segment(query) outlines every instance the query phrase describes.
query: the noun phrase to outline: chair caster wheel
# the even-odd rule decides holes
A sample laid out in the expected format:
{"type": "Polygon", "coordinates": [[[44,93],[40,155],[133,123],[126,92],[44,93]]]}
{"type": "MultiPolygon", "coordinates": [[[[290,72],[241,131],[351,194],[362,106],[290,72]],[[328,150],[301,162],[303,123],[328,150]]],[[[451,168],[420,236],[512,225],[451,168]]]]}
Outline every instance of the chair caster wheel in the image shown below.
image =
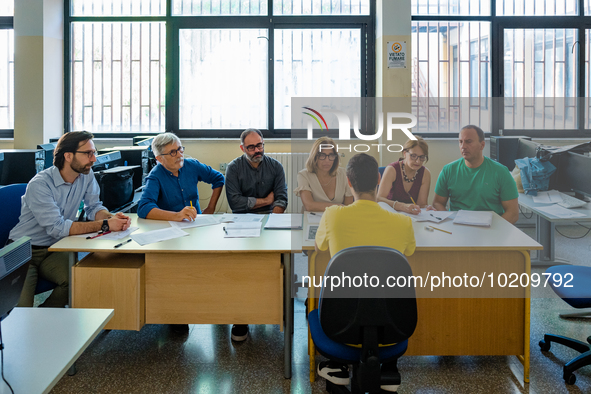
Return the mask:
{"type": "Polygon", "coordinates": [[[540,343],[539,344],[541,351],[545,352],[550,350],[551,345],[548,341],[548,343],[543,340],[542,340],[538,342],[540,343]]]}
{"type": "Polygon", "coordinates": [[[566,384],[571,385],[575,384],[576,380],[576,376],[572,373],[568,375],[564,375],[563,377],[566,384]]]}

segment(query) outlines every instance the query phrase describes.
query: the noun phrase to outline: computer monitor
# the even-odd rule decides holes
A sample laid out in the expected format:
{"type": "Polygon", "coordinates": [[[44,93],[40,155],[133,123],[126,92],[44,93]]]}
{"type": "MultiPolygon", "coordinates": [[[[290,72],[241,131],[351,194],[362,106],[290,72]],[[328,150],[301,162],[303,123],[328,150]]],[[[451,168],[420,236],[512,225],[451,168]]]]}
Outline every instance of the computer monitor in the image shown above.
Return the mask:
{"type": "Polygon", "coordinates": [[[95,172],[118,166],[120,166],[124,164],[122,159],[121,152],[117,151],[106,151],[106,153],[100,154],[95,158],[97,159],[92,168],[94,173],[95,172]]]}
{"type": "Polygon", "coordinates": [[[569,152],[560,156],[560,161],[558,165],[557,176],[557,188],[562,191],[571,191],[580,197],[583,196],[591,197],[591,177],[588,176],[591,171],[591,157],[575,153],[569,152]]]}
{"type": "Polygon", "coordinates": [[[7,317],[9,313],[18,303],[25,280],[29,264],[32,254],[31,242],[29,237],[23,237],[0,250],[0,321],[7,317]]]}
{"type": "Polygon", "coordinates": [[[123,165],[127,165],[131,166],[136,165],[141,167],[134,170],[134,181],[133,179],[134,189],[141,187],[145,182],[145,178],[152,168],[149,164],[148,147],[144,146],[119,146],[101,150],[101,152],[108,153],[112,151],[119,151],[121,154],[121,160],[123,161],[123,165]]]}
{"type": "Polygon", "coordinates": [[[54,151],[57,146],[57,143],[49,143],[36,146],[38,150],[39,148],[39,152],[37,152],[37,166],[39,171],[49,168],[53,165],[53,157],[54,151]]]}
{"type": "Polygon", "coordinates": [[[154,136],[136,136],[138,137],[133,137],[133,145],[142,146],[151,146],[151,144],[154,138],[154,136]]]}
{"type": "Polygon", "coordinates": [[[529,157],[536,157],[537,152],[538,144],[530,140],[523,139],[519,139],[517,146],[517,153],[516,157],[517,159],[529,157]]]}
{"type": "Polygon", "coordinates": [[[34,149],[10,149],[0,151],[5,154],[2,168],[2,172],[0,175],[0,185],[6,185],[18,183],[28,183],[37,173],[39,169],[37,165],[36,157],[38,150],[34,149]]]}

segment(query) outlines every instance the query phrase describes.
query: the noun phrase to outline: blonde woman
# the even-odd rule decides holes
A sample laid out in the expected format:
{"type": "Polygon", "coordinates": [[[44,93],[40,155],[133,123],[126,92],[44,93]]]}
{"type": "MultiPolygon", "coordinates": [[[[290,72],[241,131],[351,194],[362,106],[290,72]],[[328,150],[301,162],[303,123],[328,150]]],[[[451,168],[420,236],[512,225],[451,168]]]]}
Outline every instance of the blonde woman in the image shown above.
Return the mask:
{"type": "Polygon", "coordinates": [[[402,211],[413,214],[420,214],[421,208],[425,208],[429,210],[434,209],[427,204],[431,178],[430,171],[424,165],[428,160],[428,145],[421,137],[417,137],[417,140],[409,140],[404,144],[402,153],[403,157],[387,166],[382,177],[378,191],[378,202],[384,202],[388,204],[398,211],[402,211]]]}
{"type": "Polygon", "coordinates": [[[349,187],[344,169],[339,167],[339,157],[335,148],[336,146],[335,142],[329,137],[322,137],[315,141],[306,164],[306,169],[300,171],[297,176],[298,186],[295,192],[296,196],[300,197],[306,211],[318,212],[322,212],[328,207],[334,205],[350,205],[353,201],[353,196],[349,187]],[[332,145],[333,148],[321,148],[321,146],[332,145]]]}

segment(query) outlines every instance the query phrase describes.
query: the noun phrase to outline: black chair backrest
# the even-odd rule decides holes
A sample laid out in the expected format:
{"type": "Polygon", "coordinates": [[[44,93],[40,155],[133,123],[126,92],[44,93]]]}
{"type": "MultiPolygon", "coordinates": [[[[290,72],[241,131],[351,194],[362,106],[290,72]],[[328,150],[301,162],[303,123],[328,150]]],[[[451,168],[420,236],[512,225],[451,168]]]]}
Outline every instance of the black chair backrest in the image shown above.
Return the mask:
{"type": "Polygon", "coordinates": [[[384,344],[397,343],[409,338],[416,328],[417,320],[416,296],[412,274],[412,270],[404,255],[394,249],[375,246],[359,246],[341,250],[330,260],[325,273],[326,283],[321,292],[319,307],[320,323],[327,336],[337,342],[360,345],[363,341],[363,326],[378,326],[378,342],[384,344]],[[392,286],[393,278],[406,277],[406,286],[392,286]],[[339,278],[340,286],[331,286],[336,284],[339,278]]]}

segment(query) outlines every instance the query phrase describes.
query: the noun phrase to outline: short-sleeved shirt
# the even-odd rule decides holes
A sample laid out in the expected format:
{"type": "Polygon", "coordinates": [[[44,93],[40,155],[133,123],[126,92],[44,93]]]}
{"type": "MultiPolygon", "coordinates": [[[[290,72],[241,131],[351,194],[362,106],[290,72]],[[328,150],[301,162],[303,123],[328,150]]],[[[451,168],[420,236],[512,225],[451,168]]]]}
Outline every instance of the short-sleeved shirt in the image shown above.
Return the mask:
{"type": "Polygon", "coordinates": [[[300,192],[305,190],[311,192],[314,201],[319,202],[339,204],[343,204],[345,197],[353,197],[347,181],[345,170],[339,167],[337,168],[336,179],[335,194],[332,200],[327,196],[320,183],[316,174],[310,172],[306,169],[299,171],[297,175],[298,186],[294,191],[296,196],[300,197],[300,192]]]}
{"type": "Polygon", "coordinates": [[[138,216],[144,219],[152,209],[157,208],[168,211],[179,212],[185,207],[193,205],[199,214],[201,213],[198,190],[197,186],[198,182],[205,182],[211,184],[213,189],[224,186],[224,177],[221,173],[202,163],[195,159],[185,159],[183,166],[179,169],[178,176],[174,175],[169,171],[160,163],[154,167],[146,179],[146,184],[142,196],[138,205],[138,216]]]}
{"type": "Polygon", "coordinates": [[[387,211],[379,206],[376,202],[367,200],[358,200],[347,206],[333,206],[326,208],[317,231],[315,241],[320,250],[330,249],[331,257],[344,248],[358,246],[381,246],[395,249],[408,256],[413,254],[416,246],[412,221],[408,216],[387,211]]]}
{"type": "Polygon", "coordinates": [[[505,211],[502,205],[502,201],[508,201],[518,198],[517,186],[507,167],[485,156],[483,163],[477,168],[471,168],[466,165],[463,158],[457,160],[444,166],[438,178],[435,189],[435,193],[440,196],[449,198],[451,211],[465,210],[482,211],[493,211],[502,216],[505,211]]]}

